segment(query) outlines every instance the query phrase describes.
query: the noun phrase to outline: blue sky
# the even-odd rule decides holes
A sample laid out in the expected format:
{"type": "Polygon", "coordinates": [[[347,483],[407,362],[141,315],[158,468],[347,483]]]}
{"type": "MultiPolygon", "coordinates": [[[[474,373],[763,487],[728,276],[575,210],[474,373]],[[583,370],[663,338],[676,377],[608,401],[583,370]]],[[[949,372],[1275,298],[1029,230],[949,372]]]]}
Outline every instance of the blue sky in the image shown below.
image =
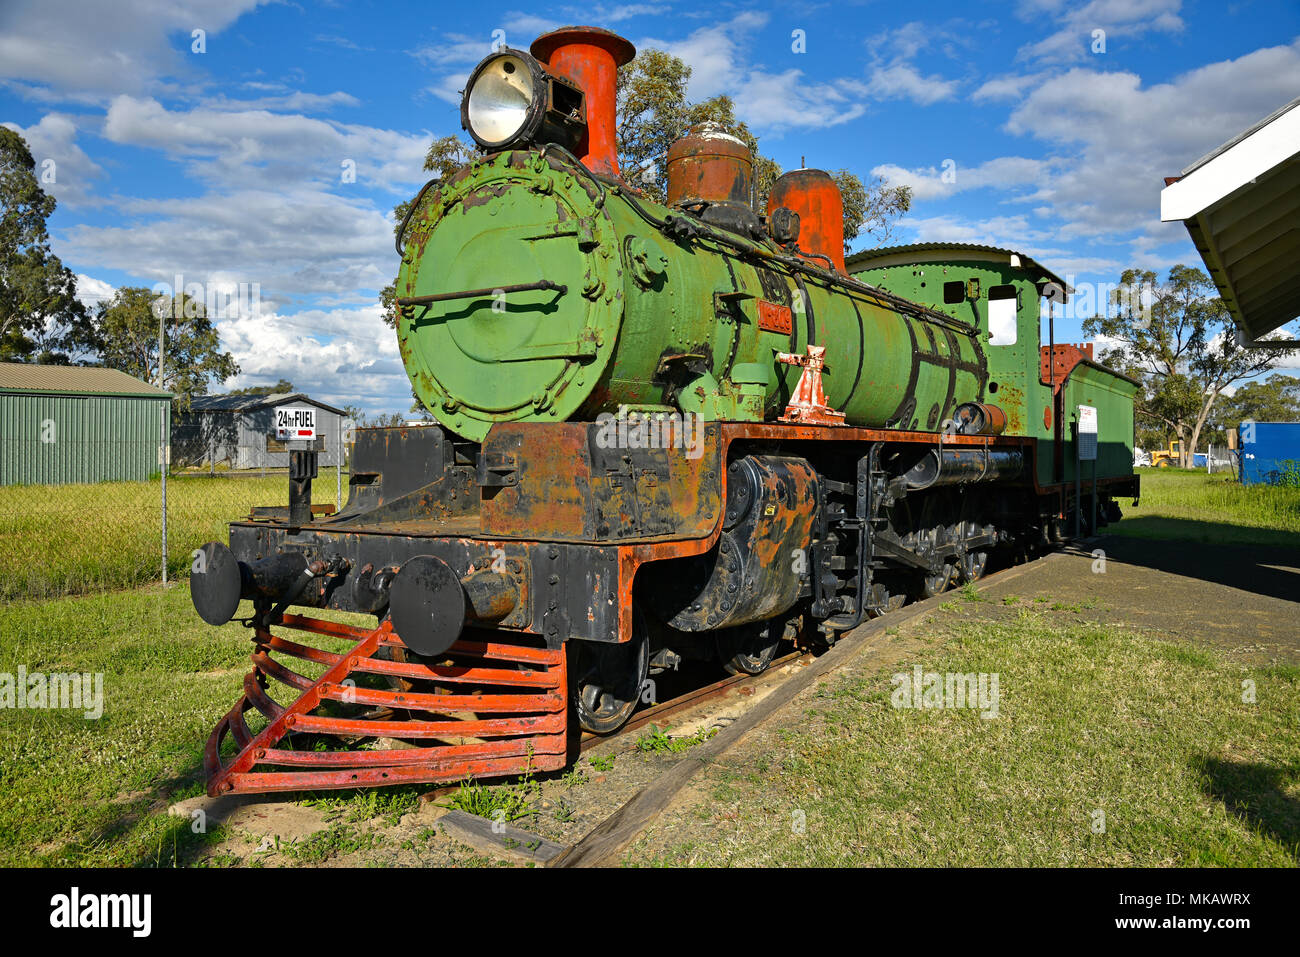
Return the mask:
{"type": "MultiPolygon", "coordinates": [[[[509,44],[525,48],[539,32],[573,21],[615,29],[639,46],[669,49],[693,67],[692,98],[729,93],[766,152],[783,165],[849,169],[913,185],[916,201],[894,241],[948,240],[991,243],[1023,250],[1078,284],[1111,282],[1129,265],[1155,269],[1199,261],[1182,225],[1158,222],[1161,181],[1300,94],[1300,4],[1293,0],[1125,0],[988,2],[638,3],[584,6],[501,3],[260,2],[256,0],[1,0],[0,5],[0,121],[24,133],[60,207],[50,222],[55,250],[77,274],[86,300],[107,296],[118,286],[174,281],[260,285],[260,314],[235,313],[218,321],[224,343],[244,369],[229,387],[289,380],[322,399],[378,412],[407,410],[410,392],[392,334],[381,322],[375,296],[396,271],[391,209],[421,186],[423,153],[431,138],[459,131],[458,89],[501,30],[509,44]]],[[[1057,338],[1081,340],[1080,318],[1065,318],[1057,338]]]]}

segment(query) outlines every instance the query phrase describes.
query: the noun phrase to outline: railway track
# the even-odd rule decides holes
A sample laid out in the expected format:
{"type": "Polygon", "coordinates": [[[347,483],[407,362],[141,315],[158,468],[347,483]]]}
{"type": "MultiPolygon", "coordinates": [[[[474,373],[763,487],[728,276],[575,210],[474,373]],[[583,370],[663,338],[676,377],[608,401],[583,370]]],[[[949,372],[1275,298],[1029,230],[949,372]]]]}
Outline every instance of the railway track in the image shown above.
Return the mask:
{"type": "Polygon", "coordinates": [[[773,661],[765,671],[758,675],[738,674],[688,691],[636,713],[615,733],[608,735],[598,735],[583,731],[579,749],[584,752],[597,745],[630,737],[632,733],[650,724],[678,715],[706,702],[723,696],[730,692],[773,682],[781,667],[792,662],[811,657],[811,653],[804,651],[794,651],[773,661]]]}
{"type": "MultiPolygon", "coordinates": [[[[794,651],[775,659],[765,671],[758,675],[738,674],[688,690],[666,701],[657,703],[636,713],[616,732],[606,735],[599,735],[583,731],[579,741],[579,752],[584,753],[597,746],[614,742],[627,745],[623,750],[629,750],[634,744],[634,734],[648,725],[681,715],[705,703],[722,697],[731,692],[740,692],[779,683],[783,678],[779,675],[782,668],[790,663],[813,658],[808,651],[794,651]]],[[[421,795],[421,801],[429,801],[457,791],[461,785],[457,783],[437,787],[421,795]]]]}

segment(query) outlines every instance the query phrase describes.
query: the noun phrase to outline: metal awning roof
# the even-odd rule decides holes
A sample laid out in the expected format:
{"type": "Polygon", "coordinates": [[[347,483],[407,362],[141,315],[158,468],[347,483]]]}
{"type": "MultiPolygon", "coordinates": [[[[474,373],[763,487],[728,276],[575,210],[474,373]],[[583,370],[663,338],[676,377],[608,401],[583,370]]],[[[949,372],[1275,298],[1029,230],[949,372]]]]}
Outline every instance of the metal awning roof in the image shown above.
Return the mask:
{"type": "Polygon", "coordinates": [[[52,365],[20,363],[0,363],[0,390],[5,392],[86,395],[137,396],[156,398],[171,398],[172,394],[120,371],[99,367],[52,365]]]}
{"type": "Polygon", "coordinates": [[[249,393],[193,396],[191,408],[193,412],[248,412],[263,408],[283,405],[289,402],[303,402],[339,415],[346,415],[346,411],[315,399],[301,392],[287,393],[249,393]]]}
{"type": "Polygon", "coordinates": [[[1161,194],[1162,221],[1183,220],[1242,336],[1255,341],[1300,316],[1300,168],[1300,101],[1299,97],[1254,126],[1192,164],[1178,177],[1169,177],[1161,194]]]}

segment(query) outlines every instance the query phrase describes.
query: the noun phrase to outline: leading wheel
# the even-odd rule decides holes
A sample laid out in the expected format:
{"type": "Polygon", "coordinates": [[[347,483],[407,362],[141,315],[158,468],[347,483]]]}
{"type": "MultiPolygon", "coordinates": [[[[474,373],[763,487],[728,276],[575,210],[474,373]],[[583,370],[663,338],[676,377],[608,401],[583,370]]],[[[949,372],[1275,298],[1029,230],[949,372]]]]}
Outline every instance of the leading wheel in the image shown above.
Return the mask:
{"type": "Polygon", "coordinates": [[[952,583],[956,568],[951,564],[945,564],[942,571],[938,574],[921,576],[917,588],[918,598],[930,598],[942,593],[948,589],[952,583]]]}
{"type": "Polygon", "coordinates": [[[901,608],[906,604],[907,598],[905,592],[894,590],[882,582],[873,582],[871,588],[870,604],[868,608],[868,617],[875,619],[901,608]]]}
{"type": "Polygon", "coordinates": [[[963,582],[968,583],[976,581],[983,577],[987,566],[988,552],[983,550],[966,552],[961,559],[960,574],[963,582]]]}
{"type": "Polygon", "coordinates": [[[597,734],[609,734],[619,729],[634,712],[648,674],[650,653],[648,633],[641,613],[638,608],[633,615],[633,635],[628,642],[620,644],[574,641],[567,642],[572,699],[579,725],[585,730],[597,734]]]}
{"type": "Polygon", "coordinates": [[[726,629],[718,633],[717,638],[719,656],[725,669],[731,674],[742,674],[757,675],[767,670],[775,656],[785,629],[777,620],[726,629]]]}

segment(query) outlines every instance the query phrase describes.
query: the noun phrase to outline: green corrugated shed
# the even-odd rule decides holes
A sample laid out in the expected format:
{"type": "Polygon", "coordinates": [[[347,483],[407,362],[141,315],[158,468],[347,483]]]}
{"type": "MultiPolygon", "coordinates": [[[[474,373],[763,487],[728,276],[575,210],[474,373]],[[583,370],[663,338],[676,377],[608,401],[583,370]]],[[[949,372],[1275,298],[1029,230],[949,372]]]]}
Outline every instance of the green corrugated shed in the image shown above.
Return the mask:
{"type": "Polygon", "coordinates": [[[116,370],[96,368],[0,363],[0,485],[88,483],[106,481],[146,480],[160,468],[160,443],[169,430],[171,394],[116,370]]]}

